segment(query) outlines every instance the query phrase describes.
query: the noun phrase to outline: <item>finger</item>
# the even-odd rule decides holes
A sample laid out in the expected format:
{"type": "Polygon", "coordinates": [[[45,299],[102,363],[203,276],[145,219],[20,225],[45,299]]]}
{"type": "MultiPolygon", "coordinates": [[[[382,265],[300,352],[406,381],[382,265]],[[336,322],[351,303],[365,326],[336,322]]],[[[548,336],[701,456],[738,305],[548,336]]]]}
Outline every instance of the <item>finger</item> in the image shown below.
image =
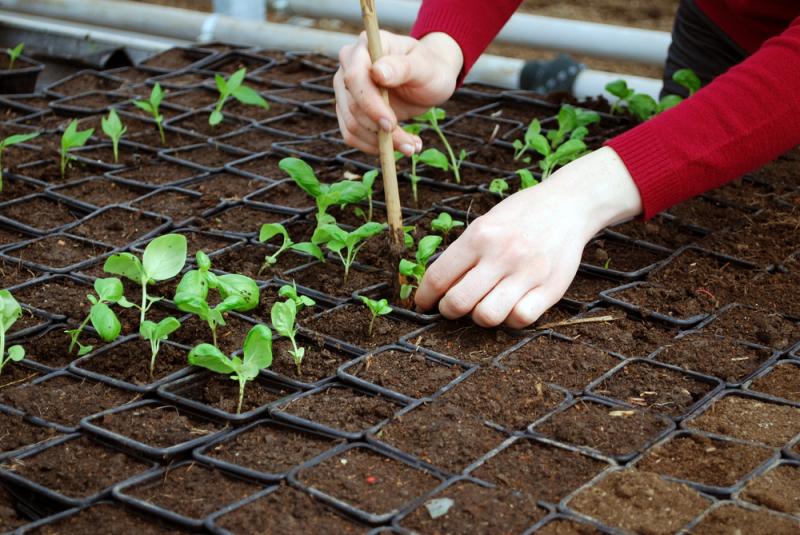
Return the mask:
{"type": "Polygon", "coordinates": [[[391,132],[397,124],[397,120],[393,111],[383,99],[380,88],[373,82],[370,73],[371,62],[366,47],[359,46],[354,49],[348,64],[342,66],[344,84],[350,94],[357,98],[358,104],[369,118],[386,131],[391,132]]]}
{"type": "Polygon", "coordinates": [[[423,310],[431,309],[450,288],[458,280],[478,262],[478,255],[468,246],[466,241],[459,238],[449,247],[428,267],[421,283],[415,295],[415,303],[423,310]]]}
{"type": "Polygon", "coordinates": [[[499,265],[483,260],[470,270],[457,282],[449,289],[439,303],[439,311],[445,318],[454,319],[469,314],[482,299],[493,290],[505,273],[499,265]]]}
{"type": "Polygon", "coordinates": [[[475,307],[471,315],[474,322],[483,327],[496,327],[505,321],[519,301],[533,288],[537,286],[539,282],[538,277],[529,273],[517,272],[501,280],[475,307]]]}
{"type": "Polygon", "coordinates": [[[336,106],[337,114],[337,118],[342,136],[345,143],[368,154],[378,154],[377,137],[376,132],[371,132],[365,131],[361,125],[353,119],[348,110],[337,103],[336,106]]]}
{"type": "Polygon", "coordinates": [[[430,83],[436,76],[434,62],[420,58],[420,53],[413,50],[407,55],[398,55],[386,56],[380,59],[372,65],[370,72],[372,79],[381,86],[389,88],[395,88],[403,85],[420,86],[430,83]]]}
{"type": "Polygon", "coordinates": [[[511,328],[520,329],[524,328],[532,324],[561,298],[558,293],[553,291],[551,285],[541,285],[531,290],[518,301],[504,323],[511,328]]]}

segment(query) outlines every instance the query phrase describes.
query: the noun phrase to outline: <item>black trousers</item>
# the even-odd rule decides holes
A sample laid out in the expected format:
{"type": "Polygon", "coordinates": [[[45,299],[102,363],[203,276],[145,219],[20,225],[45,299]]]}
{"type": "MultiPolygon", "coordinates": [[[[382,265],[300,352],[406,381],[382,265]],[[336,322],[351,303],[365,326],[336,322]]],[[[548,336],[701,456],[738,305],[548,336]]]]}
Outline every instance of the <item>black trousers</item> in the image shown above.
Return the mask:
{"type": "Polygon", "coordinates": [[[674,94],[684,97],[688,96],[687,91],[672,80],[673,73],[683,68],[690,68],[696,73],[704,86],[733,66],[743,61],[749,55],[709,19],[695,4],[693,0],[682,0],[678,9],[672,31],[672,37],[664,72],[664,83],[661,95],[674,94]]]}

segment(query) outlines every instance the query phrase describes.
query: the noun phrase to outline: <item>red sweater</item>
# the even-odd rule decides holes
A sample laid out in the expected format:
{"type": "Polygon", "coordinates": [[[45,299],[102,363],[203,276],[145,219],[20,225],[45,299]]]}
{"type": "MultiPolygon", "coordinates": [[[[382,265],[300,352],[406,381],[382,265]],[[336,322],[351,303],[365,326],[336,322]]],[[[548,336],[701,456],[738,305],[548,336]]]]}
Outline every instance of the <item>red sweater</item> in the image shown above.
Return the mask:
{"type": "MultiPolygon", "coordinates": [[[[639,189],[646,219],[682,201],[719,186],[761,166],[800,144],[800,2],[793,0],[696,0],[699,8],[751,55],[678,106],[612,139],[608,143],[621,157],[639,189]]],[[[444,32],[453,37],[462,48],[465,74],[520,4],[521,0],[424,0],[411,35],[418,38],[432,32],[444,32]]]]}

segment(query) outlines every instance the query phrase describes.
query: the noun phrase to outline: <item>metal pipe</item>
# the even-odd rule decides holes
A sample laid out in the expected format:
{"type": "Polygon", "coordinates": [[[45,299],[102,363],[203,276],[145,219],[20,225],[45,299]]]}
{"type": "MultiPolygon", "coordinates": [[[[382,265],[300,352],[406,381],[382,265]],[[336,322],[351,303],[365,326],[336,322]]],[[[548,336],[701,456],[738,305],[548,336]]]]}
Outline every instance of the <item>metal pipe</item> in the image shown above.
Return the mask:
{"type": "MultiPolygon", "coordinates": [[[[650,30],[590,22],[516,13],[497,36],[497,42],[551,50],[658,65],[664,65],[671,38],[668,32],[650,30]]],[[[361,20],[357,3],[339,0],[284,0],[282,5],[289,13],[316,18],[332,18],[355,22],[361,20]]],[[[414,23],[419,7],[419,2],[404,0],[381,0],[377,10],[385,26],[406,30],[414,23]]]]}

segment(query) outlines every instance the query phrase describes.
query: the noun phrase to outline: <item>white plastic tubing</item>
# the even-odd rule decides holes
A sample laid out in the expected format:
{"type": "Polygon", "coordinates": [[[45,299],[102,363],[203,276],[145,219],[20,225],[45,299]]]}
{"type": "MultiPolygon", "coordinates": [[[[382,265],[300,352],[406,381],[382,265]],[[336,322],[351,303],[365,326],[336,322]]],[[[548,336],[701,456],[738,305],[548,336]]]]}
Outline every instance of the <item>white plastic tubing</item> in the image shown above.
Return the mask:
{"type": "MultiPolygon", "coordinates": [[[[202,36],[205,40],[217,40],[246,45],[289,50],[313,50],[335,58],[342,46],[353,42],[353,36],[348,34],[258,21],[245,21],[219,15],[157,5],[116,0],[0,0],[0,8],[20,13],[101,26],[116,29],[189,41],[195,41],[202,36]]],[[[517,88],[523,60],[484,54],[473,69],[468,79],[507,88],[517,88]]],[[[587,70],[580,74],[573,91],[576,97],[595,96],[602,93],[605,81],[622,77],[613,73],[587,70]]],[[[634,89],[656,96],[660,86],[659,81],[624,75],[634,89]]],[[[381,10],[391,0],[381,0],[381,10]]],[[[410,16],[414,16],[413,7],[410,16]]]]}

